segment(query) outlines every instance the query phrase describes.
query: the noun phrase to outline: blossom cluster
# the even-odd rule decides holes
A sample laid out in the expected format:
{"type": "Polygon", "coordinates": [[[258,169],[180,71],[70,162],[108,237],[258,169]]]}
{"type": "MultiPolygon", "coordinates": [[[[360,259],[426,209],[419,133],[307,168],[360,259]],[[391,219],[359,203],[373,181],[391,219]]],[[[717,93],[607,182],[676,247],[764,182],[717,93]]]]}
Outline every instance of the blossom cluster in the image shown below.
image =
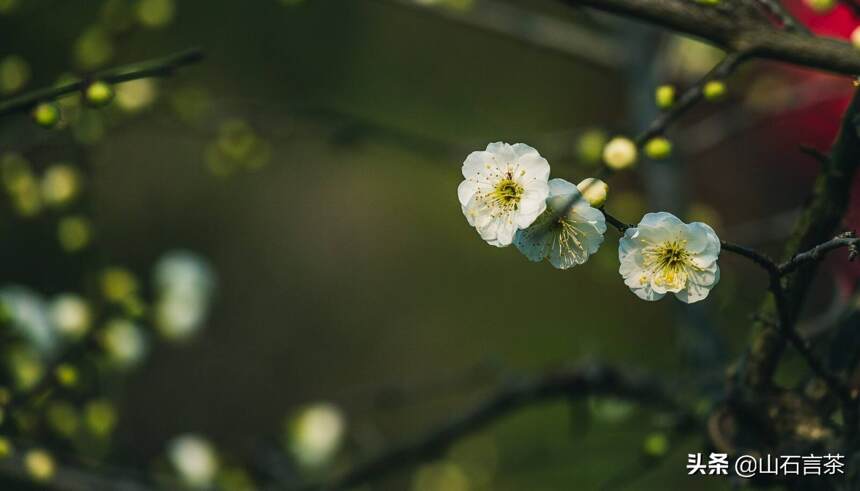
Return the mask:
{"type": "MultiPolygon", "coordinates": [[[[458,198],[467,221],[488,244],[498,247],[513,245],[531,261],[539,262],[545,259],[555,268],[566,269],[585,263],[603,245],[607,219],[601,207],[606,199],[608,187],[600,179],[588,178],[576,185],[559,178],[550,179],[550,164],[534,148],[522,143],[510,144],[499,142],[489,144],[484,151],[471,152],[462,165],[463,180],[458,188],[458,198]]],[[[670,293],[685,303],[693,303],[704,299],[719,280],[720,272],[717,262],[721,247],[719,238],[711,227],[701,222],[685,223],[668,212],[647,213],[637,225],[625,229],[618,245],[619,272],[627,286],[641,299],[655,301],[670,293]]]]}

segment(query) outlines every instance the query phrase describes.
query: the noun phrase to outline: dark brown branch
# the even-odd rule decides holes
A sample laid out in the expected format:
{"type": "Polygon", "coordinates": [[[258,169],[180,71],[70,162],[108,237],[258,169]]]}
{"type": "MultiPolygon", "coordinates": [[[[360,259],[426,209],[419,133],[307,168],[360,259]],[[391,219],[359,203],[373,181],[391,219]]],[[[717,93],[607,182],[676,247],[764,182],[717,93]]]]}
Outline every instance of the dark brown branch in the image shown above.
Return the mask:
{"type": "Polygon", "coordinates": [[[521,380],[502,387],[494,394],[471,410],[414,441],[392,449],[367,462],[356,467],[330,482],[301,488],[305,491],[330,491],[354,488],[381,478],[405,467],[436,458],[456,442],[485,428],[496,421],[520,409],[551,400],[580,398],[593,395],[611,396],[637,402],[660,410],[669,411],[678,417],[678,428],[690,428],[695,422],[695,418],[656,378],[626,373],[614,368],[598,364],[588,364],[578,368],[552,372],[534,379],[521,380]]]}
{"type": "Polygon", "coordinates": [[[809,262],[822,260],[825,255],[830,252],[845,247],[849,248],[849,260],[853,260],[857,254],[857,248],[860,244],[860,240],[853,233],[848,232],[816,246],[805,252],[797,254],[790,259],[779,266],[779,271],[780,275],[785,275],[791,273],[804,264],[809,262]]]}
{"type": "Polygon", "coordinates": [[[860,52],[847,43],[833,39],[813,36],[778,29],[758,19],[741,18],[728,11],[686,0],[561,0],[570,6],[585,6],[645,21],[683,33],[699,37],[730,52],[743,52],[755,57],[770,59],[821,70],[851,75],[860,74],[860,52]]]}
{"type": "Polygon", "coordinates": [[[721,240],[721,249],[728,251],[744,257],[761,267],[771,276],[777,273],[778,267],[776,263],[769,257],[753,249],[721,240]]]}
{"type": "Polygon", "coordinates": [[[30,110],[38,104],[43,102],[55,100],[63,96],[84,90],[91,81],[99,80],[111,84],[120,83],[137,79],[155,77],[165,77],[171,75],[179,68],[198,62],[204,57],[201,49],[191,49],[165,57],[117,67],[94,73],[80,80],[59,86],[37,89],[0,102],[0,116],[30,110]]]}
{"type": "Polygon", "coordinates": [[[635,227],[634,226],[623,222],[607,212],[603,207],[601,209],[607,222],[618,230],[622,235],[627,229],[635,227]]]}

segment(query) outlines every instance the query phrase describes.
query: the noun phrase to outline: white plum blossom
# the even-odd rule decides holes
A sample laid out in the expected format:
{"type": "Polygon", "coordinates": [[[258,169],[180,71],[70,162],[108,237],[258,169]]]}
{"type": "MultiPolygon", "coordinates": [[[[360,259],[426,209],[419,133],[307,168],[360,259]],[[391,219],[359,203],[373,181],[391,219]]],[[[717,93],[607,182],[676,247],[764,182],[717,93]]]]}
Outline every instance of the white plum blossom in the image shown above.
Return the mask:
{"type": "Polygon", "coordinates": [[[606,229],[605,218],[601,211],[591,206],[576,186],[565,180],[556,178],[549,181],[549,196],[546,201],[547,210],[528,228],[517,232],[514,243],[519,250],[529,259],[536,262],[547,258],[552,265],[560,270],[585,263],[589,257],[597,251],[603,240],[606,229]]]}
{"type": "Polygon", "coordinates": [[[499,247],[510,246],[517,230],[527,228],[544,212],[549,191],[548,182],[550,170],[549,164],[535,149],[525,144],[519,143],[513,145],[498,142],[489,144],[485,151],[475,151],[468,155],[462,166],[462,173],[465,180],[458,186],[458,195],[462,210],[469,224],[475,227],[482,238],[490,244],[499,247]]]}
{"type": "Polygon", "coordinates": [[[686,303],[693,303],[704,299],[719,281],[720,273],[717,262],[721,248],[719,239],[711,227],[701,222],[686,224],[669,212],[647,213],[637,226],[627,229],[619,244],[620,273],[628,287],[640,298],[651,301],[660,299],[667,293],[674,293],[677,298],[686,303]]]}

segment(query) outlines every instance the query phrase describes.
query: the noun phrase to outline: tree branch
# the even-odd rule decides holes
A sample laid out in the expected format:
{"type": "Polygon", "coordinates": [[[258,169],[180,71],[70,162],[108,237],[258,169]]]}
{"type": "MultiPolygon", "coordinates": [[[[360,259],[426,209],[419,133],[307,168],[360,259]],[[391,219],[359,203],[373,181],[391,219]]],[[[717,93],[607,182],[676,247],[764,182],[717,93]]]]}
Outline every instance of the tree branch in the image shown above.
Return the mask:
{"type": "Polygon", "coordinates": [[[459,440],[485,428],[497,420],[525,407],[555,399],[575,399],[592,395],[611,396],[638,402],[658,409],[672,412],[678,416],[679,427],[691,427],[696,419],[675,397],[654,378],[626,373],[614,368],[600,364],[591,363],[577,368],[548,373],[538,378],[519,381],[502,387],[494,394],[471,410],[414,441],[392,449],[356,467],[330,482],[303,487],[303,491],[330,491],[354,488],[381,478],[399,469],[438,457],[442,453],[459,440]]]}
{"type": "Polygon", "coordinates": [[[860,246],[860,241],[853,232],[846,232],[805,252],[797,254],[790,259],[779,266],[779,274],[782,276],[787,275],[806,263],[814,261],[818,261],[822,260],[824,255],[834,250],[846,247],[849,248],[849,260],[854,260],[858,252],[857,248],[860,246]]]}
{"type": "Polygon", "coordinates": [[[38,104],[43,102],[55,100],[63,96],[84,90],[90,82],[97,80],[112,84],[120,83],[137,79],[155,77],[164,77],[172,75],[176,70],[184,66],[199,62],[203,57],[203,52],[199,49],[195,48],[160,58],[113,68],[94,73],[80,80],[59,86],[33,90],[4,101],[0,101],[0,116],[30,110],[38,104]]]}
{"type": "Polygon", "coordinates": [[[743,52],[755,57],[775,60],[816,69],[849,75],[860,75],[860,52],[847,43],[833,39],[813,36],[777,29],[758,19],[751,19],[734,15],[733,10],[703,5],[687,0],[562,0],[565,4],[573,6],[585,6],[645,21],[683,33],[701,38],[729,52],[743,52]]]}

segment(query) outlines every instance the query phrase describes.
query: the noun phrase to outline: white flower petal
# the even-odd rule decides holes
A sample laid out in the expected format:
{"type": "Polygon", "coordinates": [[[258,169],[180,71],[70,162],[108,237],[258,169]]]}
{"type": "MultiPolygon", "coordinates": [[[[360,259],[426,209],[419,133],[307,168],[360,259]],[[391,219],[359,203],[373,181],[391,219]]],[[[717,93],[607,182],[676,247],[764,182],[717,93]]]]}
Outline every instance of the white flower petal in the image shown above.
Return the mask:
{"type": "Polygon", "coordinates": [[[650,227],[658,229],[663,229],[668,228],[674,230],[685,230],[685,224],[678,218],[672,214],[667,212],[646,213],[638,225],[638,227],[650,227]]]}
{"type": "Polygon", "coordinates": [[[527,157],[532,156],[540,157],[538,151],[532,147],[526,144],[522,143],[516,143],[511,146],[512,149],[517,158],[527,157]]]}
{"type": "Polygon", "coordinates": [[[476,151],[469,154],[464,161],[462,168],[462,174],[465,179],[481,182],[489,182],[490,171],[499,168],[492,153],[484,151],[476,151]]]}
{"type": "Polygon", "coordinates": [[[530,261],[537,262],[541,261],[547,256],[550,240],[550,235],[546,233],[545,226],[543,229],[534,226],[524,230],[520,230],[515,234],[514,244],[521,253],[527,257],[530,261]]]}
{"type": "Polygon", "coordinates": [[[458,198],[461,206],[466,206],[469,202],[474,194],[478,191],[479,187],[479,183],[477,181],[467,180],[462,181],[458,187],[458,198]]]}
{"type": "Polygon", "coordinates": [[[580,195],[580,193],[577,187],[573,184],[561,178],[555,178],[548,181],[549,197],[551,197],[574,194],[580,195]]]}
{"type": "Polygon", "coordinates": [[[708,296],[712,288],[719,282],[720,274],[718,265],[713,276],[713,281],[708,285],[694,283],[690,283],[686,289],[675,293],[676,298],[683,302],[690,304],[703,300],[708,296]]]}

